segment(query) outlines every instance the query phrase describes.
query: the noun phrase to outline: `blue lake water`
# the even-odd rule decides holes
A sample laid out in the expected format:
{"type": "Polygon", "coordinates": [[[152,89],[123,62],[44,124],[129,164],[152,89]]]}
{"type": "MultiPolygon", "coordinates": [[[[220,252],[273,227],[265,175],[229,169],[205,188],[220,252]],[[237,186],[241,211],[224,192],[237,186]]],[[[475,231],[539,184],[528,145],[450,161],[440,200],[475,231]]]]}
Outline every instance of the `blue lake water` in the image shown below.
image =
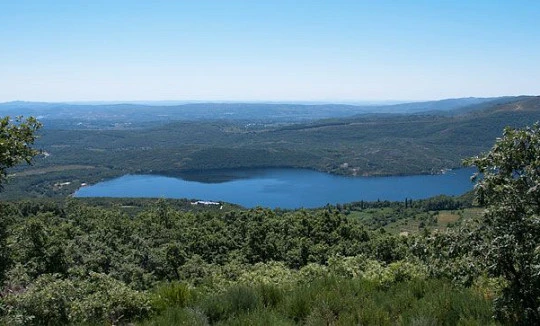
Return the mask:
{"type": "Polygon", "coordinates": [[[300,169],[277,169],[245,170],[221,172],[209,172],[209,178],[205,178],[203,173],[185,179],[153,175],[128,175],[79,189],[73,196],[78,197],[144,197],[167,198],[185,198],[215,201],[223,201],[237,204],[247,207],[261,206],[275,208],[313,208],[331,204],[344,203],[363,200],[368,201],[384,200],[401,201],[406,198],[421,199],[443,194],[448,195],[460,195],[474,188],[469,178],[475,170],[469,168],[450,171],[440,175],[391,176],[387,177],[347,177],[300,169]]]}

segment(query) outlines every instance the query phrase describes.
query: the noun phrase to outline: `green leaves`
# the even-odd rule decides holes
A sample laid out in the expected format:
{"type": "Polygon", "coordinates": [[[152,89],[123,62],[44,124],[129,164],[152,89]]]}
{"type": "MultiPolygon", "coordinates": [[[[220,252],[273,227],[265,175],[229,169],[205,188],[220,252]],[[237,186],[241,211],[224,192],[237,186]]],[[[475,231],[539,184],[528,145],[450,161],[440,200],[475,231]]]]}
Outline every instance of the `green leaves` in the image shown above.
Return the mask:
{"type": "Polygon", "coordinates": [[[22,162],[30,163],[32,158],[40,152],[30,147],[36,139],[36,131],[41,128],[42,125],[36,119],[32,117],[22,120],[22,117],[18,117],[12,122],[9,117],[0,118],[0,187],[7,174],[5,170],[22,162]]]}
{"type": "Polygon", "coordinates": [[[506,128],[503,133],[503,137],[497,140],[491,151],[481,156],[468,160],[467,164],[476,166],[484,178],[477,181],[476,191],[482,203],[486,205],[484,220],[485,229],[481,232],[485,242],[487,270],[494,276],[503,276],[508,282],[508,286],[504,289],[503,294],[497,301],[497,310],[499,317],[514,323],[527,324],[540,324],[540,270],[538,254],[538,248],[540,244],[540,224],[538,220],[540,209],[540,127],[538,123],[532,127],[519,130],[506,128]]]}
{"type": "Polygon", "coordinates": [[[11,312],[5,319],[8,323],[16,322],[18,313],[26,318],[22,324],[43,325],[77,324],[86,323],[90,324],[105,323],[116,324],[125,320],[132,320],[145,317],[149,314],[151,309],[149,296],[143,293],[133,290],[123,283],[105,274],[91,273],[83,279],[63,279],[55,274],[45,274],[39,277],[21,294],[11,294],[6,297],[6,303],[11,312]]]}

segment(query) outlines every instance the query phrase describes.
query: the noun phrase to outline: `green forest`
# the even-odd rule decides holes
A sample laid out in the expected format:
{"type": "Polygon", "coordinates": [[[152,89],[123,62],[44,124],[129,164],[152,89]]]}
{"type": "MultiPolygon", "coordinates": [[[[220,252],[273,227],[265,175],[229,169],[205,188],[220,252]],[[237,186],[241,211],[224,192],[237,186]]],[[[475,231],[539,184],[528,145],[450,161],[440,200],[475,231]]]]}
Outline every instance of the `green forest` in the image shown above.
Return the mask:
{"type": "MultiPolygon", "coordinates": [[[[139,156],[131,134],[115,131],[54,131],[43,129],[42,139],[35,138],[43,126],[33,118],[23,121],[0,120],[0,183],[4,188],[0,208],[0,324],[7,325],[538,325],[540,314],[540,125],[528,122],[535,114],[521,115],[512,122],[521,128],[502,128],[513,112],[499,108],[493,111],[457,117],[411,116],[378,117],[322,121],[305,125],[275,126],[253,131],[239,131],[237,124],[173,124],[153,130],[135,131],[146,143],[151,156],[139,156]],[[423,200],[357,202],[311,209],[290,210],[259,208],[247,209],[230,204],[219,207],[192,206],[188,200],[140,199],[72,198],[65,193],[50,194],[46,184],[68,176],[84,180],[93,172],[96,180],[128,171],[155,169],[185,149],[201,169],[211,169],[216,148],[227,146],[227,142],[238,143],[229,160],[220,160],[220,167],[244,165],[265,166],[267,158],[279,163],[283,154],[286,166],[315,168],[336,173],[351,173],[330,168],[345,159],[357,162],[343,153],[360,153],[359,146],[386,148],[385,143],[408,149],[387,158],[398,157],[429,145],[438,152],[444,150],[450,161],[477,167],[475,192],[458,197],[441,196],[423,200]],[[37,159],[39,142],[50,145],[51,157],[37,159]],[[321,152],[336,148],[335,156],[326,166],[321,152]],[[33,158],[36,165],[30,169],[12,168],[33,158]],[[173,132],[189,129],[190,142],[173,132]],[[480,117],[490,121],[489,133],[483,131],[480,117]],[[400,124],[402,141],[395,144],[395,129],[400,124]],[[11,173],[22,174],[23,181],[10,182],[11,173]],[[301,143],[313,152],[299,154],[301,143]],[[280,139],[291,139],[291,143],[279,148],[280,139]],[[216,143],[209,146],[205,142],[211,134],[216,143]],[[278,157],[265,155],[269,147],[278,157]],[[250,157],[250,161],[233,161],[239,157],[250,157]],[[34,194],[24,195],[26,185],[34,194]],[[134,157],[126,162],[126,152],[134,157]],[[499,135],[492,135],[496,125],[499,135]],[[486,150],[473,152],[484,145],[486,150]],[[382,129],[381,121],[390,125],[382,129]],[[260,156],[252,155],[259,148],[260,156]]],[[[385,161],[389,168],[369,166],[377,157],[367,161],[365,174],[393,174],[396,162],[385,161]]],[[[427,162],[401,173],[428,172],[424,167],[448,167],[427,162]]],[[[229,157],[217,150],[219,158],[229,157]]]]}
{"type": "Polygon", "coordinates": [[[137,208],[133,200],[112,200],[108,203],[74,199],[59,201],[23,201],[2,204],[2,320],[6,325],[115,324],[134,322],[146,325],[267,324],[325,324],[416,325],[420,323],[449,324],[465,323],[482,325],[493,323],[493,299],[502,293],[505,279],[488,277],[479,264],[467,265],[474,260],[468,246],[473,246],[462,232],[472,221],[461,221],[444,233],[434,231],[438,226],[434,207],[466,213],[468,202],[447,198],[435,200],[417,201],[405,207],[405,203],[360,203],[314,210],[280,211],[261,208],[246,210],[230,207],[226,211],[208,208],[194,213],[188,209],[189,204],[171,200],[148,201],[137,208]],[[396,223],[394,219],[413,220],[419,223],[416,232],[406,236],[397,234],[384,227],[396,223]],[[354,213],[371,212],[371,218],[357,218],[354,213]],[[380,210],[386,210],[387,219],[376,215],[380,210]]]}

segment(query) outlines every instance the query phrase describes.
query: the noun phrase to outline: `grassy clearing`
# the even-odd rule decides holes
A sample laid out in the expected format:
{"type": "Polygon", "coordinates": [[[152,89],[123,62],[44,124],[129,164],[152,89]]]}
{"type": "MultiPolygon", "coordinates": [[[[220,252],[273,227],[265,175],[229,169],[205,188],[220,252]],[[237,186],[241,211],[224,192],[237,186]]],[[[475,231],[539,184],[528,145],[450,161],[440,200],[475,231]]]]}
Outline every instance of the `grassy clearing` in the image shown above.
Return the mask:
{"type": "Polygon", "coordinates": [[[460,219],[461,217],[462,216],[454,211],[439,211],[437,217],[437,224],[440,226],[445,226],[449,224],[450,223],[454,223],[460,219]]]}
{"type": "Polygon", "coordinates": [[[382,228],[391,233],[404,235],[415,234],[426,227],[430,229],[444,230],[462,219],[468,219],[480,217],[483,212],[482,208],[469,208],[456,210],[424,211],[412,209],[405,209],[389,207],[383,208],[372,208],[350,212],[350,217],[361,221],[373,229],[382,228]]]}

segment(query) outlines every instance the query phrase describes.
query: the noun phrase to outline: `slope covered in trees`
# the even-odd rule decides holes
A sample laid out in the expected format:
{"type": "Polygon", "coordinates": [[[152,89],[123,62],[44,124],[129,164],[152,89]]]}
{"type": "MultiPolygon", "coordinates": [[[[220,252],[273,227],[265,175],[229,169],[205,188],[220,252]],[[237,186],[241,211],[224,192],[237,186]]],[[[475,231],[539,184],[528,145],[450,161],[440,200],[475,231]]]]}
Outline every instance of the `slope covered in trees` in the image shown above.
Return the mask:
{"type": "Polygon", "coordinates": [[[309,123],[279,124],[228,120],[177,122],[158,127],[133,130],[68,130],[44,129],[37,145],[46,152],[46,156],[37,160],[34,167],[25,171],[13,171],[17,176],[12,179],[12,185],[4,197],[16,198],[23,188],[34,196],[62,196],[73,192],[75,188],[52,189],[55,183],[69,181],[93,183],[103,179],[130,173],[157,173],[176,176],[188,171],[204,171],[213,169],[279,167],[306,168],[343,175],[435,174],[442,169],[460,167],[462,159],[487,150],[505,126],[524,127],[540,120],[539,97],[528,97],[512,101],[498,100],[471,112],[449,116],[425,114],[407,115],[365,115],[352,118],[313,121],[309,123]]]}

